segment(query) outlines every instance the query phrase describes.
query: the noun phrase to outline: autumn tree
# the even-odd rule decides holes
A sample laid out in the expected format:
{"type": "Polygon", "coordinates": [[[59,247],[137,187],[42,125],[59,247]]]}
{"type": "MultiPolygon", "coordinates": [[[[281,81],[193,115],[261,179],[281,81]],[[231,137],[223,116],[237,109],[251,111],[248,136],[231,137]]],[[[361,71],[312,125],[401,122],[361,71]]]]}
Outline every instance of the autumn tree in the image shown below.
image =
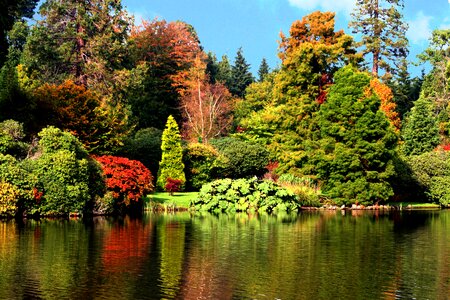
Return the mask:
{"type": "Polygon", "coordinates": [[[139,121],[138,128],[153,127],[161,127],[169,115],[179,116],[179,91],[186,88],[184,81],[195,58],[201,51],[198,39],[191,27],[182,22],[168,22],[164,20],[154,20],[150,22],[144,21],[140,26],[132,28],[131,41],[133,45],[133,63],[139,66],[140,72],[135,78],[139,79],[128,95],[133,113],[139,121]]]}
{"type": "Polygon", "coordinates": [[[390,123],[397,133],[399,132],[401,124],[400,118],[398,113],[396,109],[396,104],[394,101],[394,96],[392,91],[389,86],[380,82],[378,78],[373,78],[370,82],[370,86],[366,92],[369,97],[372,93],[372,92],[376,94],[379,98],[381,103],[380,108],[382,112],[384,112],[390,123]]]}
{"type": "Polygon", "coordinates": [[[181,144],[181,136],[179,132],[178,125],[173,117],[169,116],[167,120],[166,127],[163,132],[161,148],[162,152],[162,157],[159,166],[158,174],[157,179],[157,186],[160,190],[164,190],[168,178],[181,180],[184,182],[186,181],[184,171],[184,165],[182,159],[183,154],[181,144]]]}
{"type": "Polygon", "coordinates": [[[102,104],[101,99],[94,93],[82,86],[78,85],[71,81],[66,81],[59,85],[49,84],[45,84],[35,90],[34,95],[36,106],[36,112],[39,116],[38,122],[35,129],[38,130],[47,126],[52,125],[68,131],[75,136],[81,141],[88,151],[97,153],[102,152],[108,152],[118,141],[114,140],[127,134],[123,130],[124,126],[117,120],[114,122],[108,112],[102,104]]]}
{"type": "MultiPolygon", "coordinates": [[[[303,164],[307,158],[305,150],[313,146],[310,142],[316,140],[319,129],[316,120],[316,115],[321,104],[326,102],[327,90],[333,81],[333,74],[341,67],[346,64],[359,62],[354,46],[352,37],[334,29],[335,19],[335,13],[317,11],[310,14],[292,24],[289,36],[281,35],[280,50],[279,56],[282,60],[281,70],[276,74],[273,80],[272,100],[265,105],[264,109],[243,119],[239,125],[245,129],[244,135],[249,139],[267,143],[273,159],[280,162],[279,172],[304,173],[303,164]]],[[[258,96],[261,100],[265,97],[258,96]]]]}
{"type": "Polygon", "coordinates": [[[231,69],[231,83],[229,87],[231,93],[236,96],[243,97],[245,93],[245,90],[249,84],[250,84],[254,81],[253,76],[250,71],[250,64],[247,63],[244,56],[243,57],[243,52],[242,48],[239,48],[236,55],[235,59],[234,64],[231,69]]]}
{"type": "Polygon", "coordinates": [[[396,72],[398,65],[402,58],[406,58],[408,51],[408,41],[405,35],[408,28],[407,24],[403,19],[401,11],[404,7],[403,0],[357,0],[355,9],[351,16],[353,20],[349,23],[349,27],[353,28],[353,34],[361,34],[361,40],[356,46],[362,46],[364,55],[372,54],[372,74],[378,78],[380,68],[383,69],[388,77],[396,72]]]}
{"type": "Polygon", "coordinates": [[[209,139],[225,134],[231,125],[231,111],[232,107],[231,102],[231,95],[225,86],[221,83],[211,84],[206,73],[206,65],[204,55],[198,55],[186,79],[186,85],[189,87],[183,91],[181,99],[181,107],[184,120],[184,132],[186,137],[200,142],[207,143],[209,139]]]}

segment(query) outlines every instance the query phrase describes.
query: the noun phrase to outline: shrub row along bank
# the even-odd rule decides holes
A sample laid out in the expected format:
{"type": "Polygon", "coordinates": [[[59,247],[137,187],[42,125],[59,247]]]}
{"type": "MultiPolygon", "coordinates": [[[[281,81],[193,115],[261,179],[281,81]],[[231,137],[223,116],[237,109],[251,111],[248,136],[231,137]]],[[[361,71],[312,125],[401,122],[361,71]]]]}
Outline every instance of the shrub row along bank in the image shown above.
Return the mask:
{"type": "Polygon", "coordinates": [[[239,179],[235,180],[229,179],[225,179],[217,180],[203,186],[199,193],[197,199],[193,200],[190,207],[198,211],[221,212],[231,212],[235,211],[239,212],[252,211],[266,212],[281,211],[297,211],[300,207],[295,195],[291,192],[285,189],[280,187],[272,181],[252,179],[239,179]]]}
{"type": "Polygon", "coordinates": [[[102,157],[96,158],[102,163],[103,167],[91,157],[76,137],[69,133],[53,127],[47,127],[39,133],[40,140],[36,147],[30,147],[28,158],[21,160],[5,152],[0,154],[0,215],[56,216],[74,213],[80,214],[91,213],[95,210],[104,213],[109,213],[127,207],[131,203],[142,203],[141,199],[144,194],[153,190],[151,172],[138,162],[116,157],[102,157]]]}

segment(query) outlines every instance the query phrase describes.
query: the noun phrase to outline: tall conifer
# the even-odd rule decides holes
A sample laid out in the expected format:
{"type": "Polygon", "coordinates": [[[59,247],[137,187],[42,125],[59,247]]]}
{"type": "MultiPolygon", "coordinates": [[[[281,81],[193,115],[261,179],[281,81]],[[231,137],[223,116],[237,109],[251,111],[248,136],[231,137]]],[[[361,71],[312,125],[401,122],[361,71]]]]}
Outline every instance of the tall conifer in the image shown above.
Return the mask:
{"type": "Polygon", "coordinates": [[[231,71],[231,84],[229,88],[231,93],[234,95],[242,98],[245,93],[245,89],[254,81],[253,76],[250,71],[250,64],[247,63],[243,55],[243,51],[240,47],[237,52],[234,64],[231,71]]]}
{"type": "Polygon", "coordinates": [[[403,0],[357,0],[355,9],[352,15],[353,20],[350,22],[349,27],[353,28],[353,33],[362,35],[362,39],[357,46],[362,46],[364,55],[368,54],[372,54],[372,74],[378,78],[380,68],[386,71],[386,75],[394,74],[397,66],[396,63],[402,61],[398,58],[405,58],[408,53],[407,47],[408,41],[405,35],[408,28],[407,23],[403,20],[403,16],[401,12],[404,6],[403,0]]]}
{"type": "Polygon", "coordinates": [[[159,166],[157,182],[157,187],[162,190],[163,190],[166,184],[167,178],[179,179],[185,182],[184,165],[182,158],[182,154],[181,137],[178,126],[174,118],[170,115],[167,120],[166,126],[163,132],[162,137],[162,145],[161,143],[162,157],[159,166]]]}

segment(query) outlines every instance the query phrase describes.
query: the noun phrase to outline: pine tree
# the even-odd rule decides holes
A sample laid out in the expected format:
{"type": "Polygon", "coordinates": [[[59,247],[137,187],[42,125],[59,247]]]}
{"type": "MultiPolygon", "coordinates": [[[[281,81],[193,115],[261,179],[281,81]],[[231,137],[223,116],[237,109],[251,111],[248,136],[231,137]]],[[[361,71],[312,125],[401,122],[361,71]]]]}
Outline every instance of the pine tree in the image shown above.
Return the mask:
{"type": "Polygon", "coordinates": [[[405,35],[408,28],[407,24],[403,19],[401,11],[404,7],[403,0],[357,0],[355,9],[352,15],[353,21],[350,22],[349,27],[353,28],[353,33],[362,35],[362,39],[357,45],[364,47],[363,52],[364,55],[372,53],[372,74],[378,78],[379,72],[379,68],[385,70],[387,79],[392,74],[394,74],[397,68],[396,61],[400,62],[399,58],[406,58],[408,51],[408,41],[405,35]]]}
{"type": "Polygon", "coordinates": [[[403,130],[402,137],[404,141],[403,152],[407,155],[419,155],[426,152],[431,151],[440,143],[440,141],[438,125],[432,110],[432,104],[423,97],[420,97],[414,104],[410,114],[407,118],[403,130]]]}
{"type": "Polygon", "coordinates": [[[260,82],[262,82],[264,80],[265,76],[269,74],[270,69],[265,58],[263,58],[260,65],[258,72],[259,79],[257,80],[260,82]]]}
{"type": "Polygon", "coordinates": [[[224,84],[229,90],[231,85],[232,75],[231,76],[232,71],[231,66],[227,55],[223,55],[220,62],[218,64],[218,68],[216,77],[216,81],[221,83],[224,84]]]}
{"type": "Polygon", "coordinates": [[[311,150],[308,156],[310,164],[314,165],[315,171],[319,180],[323,181],[323,192],[335,201],[347,204],[357,202],[365,205],[386,200],[393,195],[393,190],[387,180],[395,173],[392,161],[397,142],[397,138],[385,115],[380,109],[380,101],[376,94],[369,95],[365,92],[370,84],[370,78],[368,74],[356,71],[348,65],[335,74],[335,83],[330,89],[327,100],[320,108],[318,119],[321,137],[318,149],[311,150]]]}
{"type": "Polygon", "coordinates": [[[209,83],[213,84],[216,83],[216,78],[219,70],[219,66],[218,64],[216,55],[212,52],[208,52],[207,54],[206,65],[206,75],[207,73],[209,79],[209,83]]]}
{"type": "Polygon", "coordinates": [[[87,88],[94,88],[104,93],[117,83],[113,70],[122,69],[125,63],[127,52],[125,41],[127,37],[131,19],[121,5],[121,1],[101,0],[84,1],[74,0],[65,1],[57,0],[47,0],[40,7],[41,18],[33,28],[24,52],[24,60],[27,67],[36,72],[44,82],[54,83],[58,84],[67,79],[71,79],[76,83],[87,88]]]}
{"type": "Polygon", "coordinates": [[[254,80],[252,75],[250,71],[250,64],[247,63],[244,57],[242,48],[239,48],[236,55],[234,64],[231,71],[231,85],[229,88],[231,93],[234,95],[242,98],[245,94],[245,90],[254,80]]]}
{"type": "Polygon", "coordinates": [[[183,183],[185,182],[184,165],[182,159],[182,154],[181,137],[178,126],[175,120],[172,116],[169,116],[167,120],[166,127],[162,135],[162,145],[161,143],[162,157],[159,166],[157,182],[157,187],[162,190],[163,190],[166,184],[167,178],[178,179],[183,181],[183,183]]]}

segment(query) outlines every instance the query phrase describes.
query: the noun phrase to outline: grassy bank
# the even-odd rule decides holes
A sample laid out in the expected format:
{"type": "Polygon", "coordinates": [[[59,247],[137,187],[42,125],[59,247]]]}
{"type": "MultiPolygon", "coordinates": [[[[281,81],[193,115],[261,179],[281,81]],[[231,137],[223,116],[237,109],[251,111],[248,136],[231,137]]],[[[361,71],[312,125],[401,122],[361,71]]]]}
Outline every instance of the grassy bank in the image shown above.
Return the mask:
{"type": "Polygon", "coordinates": [[[146,206],[145,208],[149,210],[188,210],[191,200],[197,197],[198,192],[191,192],[175,193],[172,195],[166,192],[155,192],[155,193],[148,195],[145,200],[146,206]]]}
{"type": "Polygon", "coordinates": [[[408,202],[404,201],[406,202],[392,202],[388,203],[388,205],[398,207],[404,209],[431,209],[440,208],[440,205],[438,204],[433,203],[413,202],[408,202]]]}

